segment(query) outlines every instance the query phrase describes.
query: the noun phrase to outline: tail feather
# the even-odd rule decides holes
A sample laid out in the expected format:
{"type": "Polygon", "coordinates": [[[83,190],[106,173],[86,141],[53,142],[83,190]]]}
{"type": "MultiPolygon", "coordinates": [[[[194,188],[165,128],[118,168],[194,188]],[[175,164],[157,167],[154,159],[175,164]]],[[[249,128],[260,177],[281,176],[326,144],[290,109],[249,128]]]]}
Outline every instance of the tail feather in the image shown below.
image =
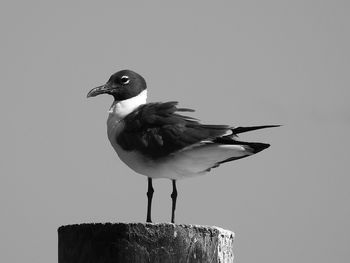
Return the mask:
{"type": "Polygon", "coordinates": [[[237,134],[246,132],[260,129],[271,128],[275,127],[279,127],[282,125],[264,125],[262,126],[257,126],[243,127],[239,127],[233,128],[230,130],[234,133],[232,134],[237,134]]]}
{"type": "Polygon", "coordinates": [[[224,146],[234,145],[241,146],[243,150],[243,155],[241,151],[240,153],[230,157],[228,156],[220,161],[217,162],[213,165],[204,171],[209,171],[213,168],[219,167],[221,164],[237,160],[253,155],[262,151],[270,147],[270,144],[257,142],[249,142],[239,141],[234,138],[237,134],[246,132],[260,129],[278,127],[282,125],[266,125],[262,126],[241,127],[231,128],[232,135],[217,137],[210,142],[212,143],[224,146]]]}
{"type": "Polygon", "coordinates": [[[265,143],[251,142],[245,142],[237,141],[233,140],[231,144],[234,144],[241,145],[245,148],[250,152],[249,154],[237,157],[231,157],[229,158],[216,163],[212,168],[215,168],[224,163],[233,161],[247,157],[253,154],[255,154],[271,146],[270,145],[270,144],[265,143]]]}
{"type": "Polygon", "coordinates": [[[271,144],[263,143],[258,143],[252,142],[246,143],[248,142],[242,142],[243,146],[246,146],[247,145],[252,152],[254,154],[255,154],[271,146],[269,145],[271,144]]]}

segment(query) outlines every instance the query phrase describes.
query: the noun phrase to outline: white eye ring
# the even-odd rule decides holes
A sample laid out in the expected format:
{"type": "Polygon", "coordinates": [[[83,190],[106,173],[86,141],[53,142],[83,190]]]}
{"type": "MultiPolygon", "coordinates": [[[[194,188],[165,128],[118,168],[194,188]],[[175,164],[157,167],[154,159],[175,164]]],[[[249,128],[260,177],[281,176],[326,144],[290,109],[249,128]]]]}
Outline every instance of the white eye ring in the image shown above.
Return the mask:
{"type": "Polygon", "coordinates": [[[128,76],[125,75],[120,78],[122,84],[124,85],[129,83],[130,81],[130,80],[128,76]]]}

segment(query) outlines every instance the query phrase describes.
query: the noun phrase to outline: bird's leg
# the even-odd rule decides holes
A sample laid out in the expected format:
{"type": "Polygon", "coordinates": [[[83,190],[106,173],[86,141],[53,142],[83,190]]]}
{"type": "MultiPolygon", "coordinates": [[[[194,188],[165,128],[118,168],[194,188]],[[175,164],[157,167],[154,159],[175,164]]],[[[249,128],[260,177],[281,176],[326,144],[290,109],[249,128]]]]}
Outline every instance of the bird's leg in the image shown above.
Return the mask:
{"type": "Polygon", "coordinates": [[[172,208],[171,223],[174,223],[175,219],[175,213],[176,205],[177,193],[176,184],[176,180],[172,180],[173,191],[171,195],[172,201],[172,208]]]}
{"type": "Polygon", "coordinates": [[[152,222],[151,217],[151,211],[152,199],[154,191],[152,184],[152,178],[148,178],[148,189],[147,194],[148,200],[147,213],[147,217],[146,222],[150,223],[152,222]]]}

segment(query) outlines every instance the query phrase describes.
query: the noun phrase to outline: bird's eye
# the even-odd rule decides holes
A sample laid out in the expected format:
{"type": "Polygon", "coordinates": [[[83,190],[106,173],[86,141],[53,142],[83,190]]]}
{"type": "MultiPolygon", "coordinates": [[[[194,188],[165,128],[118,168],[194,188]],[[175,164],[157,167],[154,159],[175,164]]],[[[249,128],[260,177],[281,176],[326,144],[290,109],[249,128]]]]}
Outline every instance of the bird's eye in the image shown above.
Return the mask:
{"type": "Polygon", "coordinates": [[[129,77],[127,76],[122,76],[120,79],[121,83],[124,85],[129,83],[130,81],[129,77]]]}

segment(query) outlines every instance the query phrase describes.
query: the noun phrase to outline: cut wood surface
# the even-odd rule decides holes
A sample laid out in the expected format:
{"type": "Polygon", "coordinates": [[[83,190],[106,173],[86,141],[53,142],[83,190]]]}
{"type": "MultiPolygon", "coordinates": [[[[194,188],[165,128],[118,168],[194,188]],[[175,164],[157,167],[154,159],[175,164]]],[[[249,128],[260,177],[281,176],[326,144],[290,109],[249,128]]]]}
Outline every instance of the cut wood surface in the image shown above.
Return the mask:
{"type": "Polygon", "coordinates": [[[215,227],[191,225],[179,225],[167,223],[158,224],[146,223],[98,223],[94,224],[86,224],[62,226],[58,230],[58,263],[110,263],[115,262],[132,263],[136,263],[190,262],[188,263],[197,262],[226,263],[233,262],[233,247],[234,233],[230,231],[215,227]]]}

